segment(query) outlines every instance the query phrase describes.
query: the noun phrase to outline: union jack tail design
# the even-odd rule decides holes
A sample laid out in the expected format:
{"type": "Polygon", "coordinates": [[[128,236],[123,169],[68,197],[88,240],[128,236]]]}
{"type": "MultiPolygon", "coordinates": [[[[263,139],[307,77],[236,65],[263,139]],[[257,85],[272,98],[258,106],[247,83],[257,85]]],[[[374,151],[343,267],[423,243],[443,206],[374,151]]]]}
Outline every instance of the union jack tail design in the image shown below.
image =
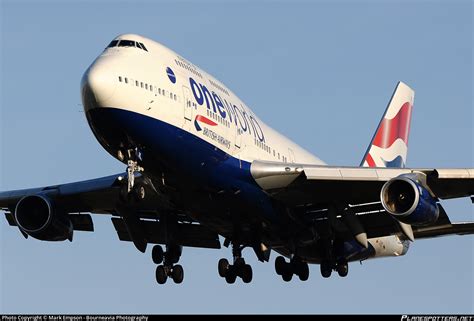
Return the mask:
{"type": "Polygon", "coordinates": [[[360,166],[367,167],[396,167],[401,168],[405,167],[408,148],[408,141],[411,117],[414,99],[414,91],[403,82],[399,82],[396,87],[391,99],[365,154],[360,166]]]}

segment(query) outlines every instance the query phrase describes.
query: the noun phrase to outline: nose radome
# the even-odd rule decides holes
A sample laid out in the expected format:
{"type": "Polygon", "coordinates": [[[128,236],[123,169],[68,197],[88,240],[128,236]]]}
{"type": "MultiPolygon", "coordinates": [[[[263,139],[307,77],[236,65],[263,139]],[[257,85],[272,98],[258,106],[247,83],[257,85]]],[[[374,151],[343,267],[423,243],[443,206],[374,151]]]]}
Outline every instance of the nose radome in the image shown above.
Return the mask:
{"type": "Polygon", "coordinates": [[[112,71],[107,63],[102,61],[97,61],[93,64],[92,64],[83,76],[82,81],[82,89],[83,93],[88,93],[86,94],[91,95],[97,106],[93,107],[102,107],[106,106],[107,101],[112,98],[116,88],[117,82],[112,71]]]}

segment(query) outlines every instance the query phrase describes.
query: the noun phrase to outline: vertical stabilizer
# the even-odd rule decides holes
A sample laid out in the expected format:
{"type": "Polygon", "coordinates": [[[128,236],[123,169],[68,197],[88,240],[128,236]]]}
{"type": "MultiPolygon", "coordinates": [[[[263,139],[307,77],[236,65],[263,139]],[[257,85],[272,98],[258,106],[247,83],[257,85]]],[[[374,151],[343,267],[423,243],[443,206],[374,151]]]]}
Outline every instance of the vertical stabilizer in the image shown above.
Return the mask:
{"type": "Polygon", "coordinates": [[[360,166],[367,167],[396,167],[401,168],[405,167],[408,149],[408,140],[410,128],[411,117],[414,100],[414,91],[403,82],[399,82],[397,85],[390,101],[365,154],[360,166]]]}

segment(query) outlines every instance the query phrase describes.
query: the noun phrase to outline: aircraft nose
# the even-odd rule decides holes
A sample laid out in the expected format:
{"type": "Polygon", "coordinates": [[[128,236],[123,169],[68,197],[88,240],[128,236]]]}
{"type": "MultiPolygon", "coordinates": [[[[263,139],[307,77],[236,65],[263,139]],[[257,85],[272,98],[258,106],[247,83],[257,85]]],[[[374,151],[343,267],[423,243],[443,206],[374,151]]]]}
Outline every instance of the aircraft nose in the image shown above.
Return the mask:
{"type": "Polygon", "coordinates": [[[116,80],[113,72],[107,63],[102,61],[98,61],[91,65],[83,75],[81,83],[81,90],[84,107],[86,111],[93,108],[100,107],[106,107],[107,102],[113,97],[116,87],[117,78],[116,80]]]}

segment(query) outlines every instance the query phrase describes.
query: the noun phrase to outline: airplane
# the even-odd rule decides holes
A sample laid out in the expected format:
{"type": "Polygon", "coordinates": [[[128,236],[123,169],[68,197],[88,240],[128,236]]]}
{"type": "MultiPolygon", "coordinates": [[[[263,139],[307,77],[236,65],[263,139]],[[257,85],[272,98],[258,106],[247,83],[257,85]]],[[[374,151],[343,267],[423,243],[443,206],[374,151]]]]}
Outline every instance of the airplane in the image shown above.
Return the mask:
{"type": "Polygon", "coordinates": [[[309,279],[309,264],[319,264],[322,277],[329,278],[334,270],[341,278],[348,275],[349,262],[385,257],[404,256],[414,240],[450,235],[469,235],[474,233],[474,222],[451,222],[441,203],[445,199],[468,197],[474,202],[474,168],[407,168],[408,139],[415,92],[403,82],[398,83],[359,166],[331,166],[268,126],[224,84],[181,56],[156,41],[134,34],[124,34],[114,38],[83,74],[80,87],[83,106],[88,123],[96,139],[107,152],[126,166],[123,173],[85,181],[43,187],[0,192],[0,205],[9,225],[17,227],[22,235],[44,241],[73,241],[74,231],[94,231],[91,214],[109,215],[120,241],[131,241],[139,251],[145,252],[149,244],[153,244],[151,255],[156,268],[156,282],[163,285],[169,278],[178,284],[184,281],[184,270],[179,261],[184,247],[219,249],[222,245],[231,249],[232,259],[223,258],[218,261],[217,272],[230,285],[238,278],[249,284],[253,278],[252,266],[246,263],[242,253],[245,248],[251,248],[260,262],[269,262],[272,250],[279,254],[274,261],[275,272],[287,283],[296,275],[302,282],[309,279]]]}

